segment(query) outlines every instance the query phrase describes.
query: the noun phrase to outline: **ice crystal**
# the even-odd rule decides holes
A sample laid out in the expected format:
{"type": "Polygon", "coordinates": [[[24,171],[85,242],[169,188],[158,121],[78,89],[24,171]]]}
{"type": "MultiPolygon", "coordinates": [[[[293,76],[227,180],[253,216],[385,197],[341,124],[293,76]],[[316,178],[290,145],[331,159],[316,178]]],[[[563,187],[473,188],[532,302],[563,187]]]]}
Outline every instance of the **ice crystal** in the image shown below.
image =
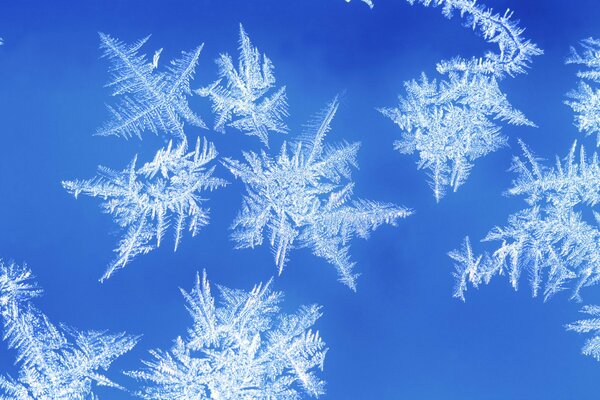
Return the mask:
{"type": "Polygon", "coordinates": [[[234,175],[246,184],[247,192],[240,212],[233,223],[233,236],[238,248],[252,248],[263,243],[264,230],[268,231],[269,240],[274,253],[276,265],[281,273],[287,260],[288,252],[294,248],[310,248],[316,256],[323,258],[336,267],[341,282],[355,290],[356,276],[353,272],[354,263],[349,260],[349,241],[355,236],[366,238],[370,232],[382,224],[395,224],[397,220],[412,214],[407,208],[391,204],[364,200],[350,201],[354,184],[349,181],[352,167],[356,167],[356,155],[360,143],[344,144],[324,148],[324,140],[338,107],[337,97],[324,111],[319,120],[311,128],[315,130],[296,144],[289,145],[285,142],[278,157],[274,159],[264,152],[259,155],[253,152],[244,152],[245,163],[226,158],[224,164],[234,175]],[[291,146],[291,154],[287,153],[291,146]]]}
{"type": "Polygon", "coordinates": [[[571,107],[575,113],[575,124],[579,131],[587,135],[597,134],[597,146],[600,146],[600,89],[589,84],[588,82],[596,85],[600,83],[600,40],[592,38],[588,38],[581,42],[583,52],[578,52],[575,48],[571,48],[571,55],[567,60],[567,64],[575,64],[583,66],[584,70],[578,71],[577,76],[581,79],[578,85],[578,88],[568,93],[568,99],[565,103],[571,107]]]}
{"type": "Polygon", "coordinates": [[[184,122],[198,127],[207,128],[202,119],[190,109],[187,98],[191,94],[190,81],[193,77],[200,53],[202,49],[203,44],[189,52],[182,52],[181,58],[172,61],[165,71],[157,71],[158,63],[162,49],[155,53],[152,62],[148,61],[145,55],[138,54],[139,49],[147,42],[149,36],[129,45],[100,32],[101,47],[104,51],[104,56],[110,59],[112,79],[108,85],[113,91],[113,96],[120,96],[122,102],[116,107],[108,107],[112,115],[112,119],[96,132],[103,136],[113,135],[129,138],[133,136],[141,137],[142,133],[149,131],[154,133],[163,132],[180,138],[184,136],[183,128],[184,122]]]}
{"type": "Polygon", "coordinates": [[[288,129],[282,118],[288,115],[285,87],[281,87],[268,97],[267,94],[274,86],[276,80],[273,71],[274,67],[271,61],[266,55],[262,56],[257,48],[253,47],[242,25],[240,25],[240,45],[239,68],[235,69],[232,58],[229,54],[222,54],[216,61],[218,66],[220,79],[209,86],[195,91],[202,96],[207,96],[211,99],[213,110],[217,117],[214,129],[224,133],[226,125],[239,130],[250,136],[256,136],[267,146],[269,132],[287,133],[288,129]]]}
{"type": "Polygon", "coordinates": [[[80,331],[62,326],[54,326],[46,316],[31,303],[31,299],[40,296],[42,292],[32,278],[31,272],[27,267],[0,261],[0,315],[3,325],[4,337],[9,347],[16,350],[19,369],[18,377],[0,376],[0,399],[13,400],[66,400],[91,399],[95,398],[92,390],[94,385],[122,388],[103,374],[116,359],[133,348],[139,339],[122,333],[112,334],[96,331],[80,331]]]}
{"type": "Polygon", "coordinates": [[[402,138],[394,143],[395,149],[404,154],[419,153],[418,167],[429,171],[431,186],[437,202],[443,197],[448,186],[454,191],[465,182],[476,159],[494,151],[506,144],[506,137],[500,133],[500,127],[496,121],[504,121],[516,125],[533,125],[521,112],[513,108],[499,88],[495,78],[479,74],[470,75],[451,72],[447,81],[428,80],[424,73],[420,81],[413,80],[405,83],[407,95],[399,98],[399,105],[395,108],[384,108],[379,110],[385,115],[393,120],[402,130],[402,138]]]}
{"type": "Polygon", "coordinates": [[[183,232],[187,228],[194,237],[203,226],[207,225],[209,220],[209,209],[201,207],[204,200],[200,195],[201,191],[211,190],[224,186],[226,181],[212,176],[215,168],[206,166],[218,155],[214,145],[207,141],[198,139],[194,151],[188,152],[186,139],[174,148],[171,141],[166,148],[158,150],[153,160],[136,169],[136,156],[125,170],[117,171],[104,167],[100,167],[98,177],[87,180],[64,181],[63,186],[77,198],[81,193],[94,197],[101,197],[104,201],[102,205],[105,212],[113,215],[115,221],[125,232],[116,251],[117,257],[109,266],[101,280],[107,279],[118,269],[122,268],[138,255],[147,253],[160,245],[164,233],[172,222],[174,225],[175,251],[179,245],[183,232]]]}
{"type": "Polygon", "coordinates": [[[194,321],[185,338],[178,337],[169,351],[155,350],[151,352],[153,360],[144,362],[145,369],[127,373],[143,383],[143,388],[138,394],[141,398],[166,400],[173,399],[273,400],[298,399],[306,395],[317,397],[324,393],[324,382],[317,377],[316,370],[322,370],[327,348],[318,333],[310,329],[321,316],[320,308],[314,305],[300,308],[295,314],[281,314],[279,306],[283,299],[282,293],[272,291],[270,281],[265,285],[258,285],[249,292],[218,286],[222,301],[216,304],[205,272],[201,278],[197,276],[195,287],[190,293],[182,292],[187,302],[187,308],[194,321]]]}
{"type": "Polygon", "coordinates": [[[570,331],[574,331],[578,333],[591,333],[595,335],[592,338],[588,339],[582,349],[582,354],[592,356],[597,360],[600,361],[600,306],[594,305],[587,305],[582,308],[580,312],[590,315],[591,317],[587,319],[577,321],[573,323],[566,325],[566,329],[570,331]]]}
{"type": "Polygon", "coordinates": [[[600,164],[596,153],[588,158],[582,145],[577,159],[575,142],[564,161],[557,158],[555,167],[546,167],[521,143],[525,159],[514,157],[512,169],[518,174],[507,194],[515,196],[524,196],[528,207],[511,215],[506,226],[493,228],[483,240],[501,242],[498,248],[491,253],[475,256],[467,237],[462,248],[448,253],[456,263],[456,285],[454,296],[464,300],[464,293],[469,282],[476,287],[482,283],[488,283],[494,275],[507,273],[512,286],[517,289],[522,270],[527,269],[534,297],[541,289],[545,299],[568,287],[573,291],[572,297],[578,299],[581,287],[597,284],[600,279],[600,215],[593,209],[600,201],[600,164]],[[593,213],[595,221],[588,221],[593,213]]]}
{"type": "Polygon", "coordinates": [[[417,3],[427,6],[441,7],[444,15],[450,18],[455,12],[467,20],[467,25],[480,32],[485,40],[498,46],[499,53],[487,52],[484,57],[468,59],[458,57],[438,63],[437,68],[438,72],[447,76],[445,81],[428,80],[424,73],[420,82],[413,80],[405,83],[406,97],[400,96],[399,107],[381,109],[382,113],[391,118],[403,131],[403,138],[395,143],[395,148],[405,154],[419,153],[418,167],[430,170],[432,188],[437,202],[443,197],[448,186],[454,191],[466,181],[474,160],[496,150],[505,144],[506,138],[500,132],[498,121],[505,121],[511,124],[535,126],[521,112],[513,108],[498,86],[497,80],[507,75],[511,76],[525,72],[533,56],[543,53],[535,44],[521,37],[524,30],[511,20],[512,14],[509,10],[501,16],[472,0],[406,0],[412,5],[417,3]]]}

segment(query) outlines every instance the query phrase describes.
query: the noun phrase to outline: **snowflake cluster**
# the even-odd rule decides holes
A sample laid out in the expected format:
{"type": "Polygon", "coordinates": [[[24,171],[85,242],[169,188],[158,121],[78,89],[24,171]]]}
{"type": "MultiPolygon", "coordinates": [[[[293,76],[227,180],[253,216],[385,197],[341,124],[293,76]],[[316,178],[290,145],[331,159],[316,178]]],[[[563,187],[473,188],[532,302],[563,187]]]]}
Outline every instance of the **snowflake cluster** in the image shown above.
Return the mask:
{"type": "Polygon", "coordinates": [[[353,271],[354,264],[349,257],[349,241],[354,236],[366,238],[368,234],[382,224],[395,224],[398,220],[411,214],[410,210],[402,206],[365,200],[350,201],[354,184],[349,181],[352,166],[356,168],[356,154],[359,148],[359,143],[325,146],[324,141],[339,104],[336,97],[309,128],[313,131],[295,144],[284,143],[278,156],[275,160],[263,151],[260,155],[253,152],[244,152],[246,164],[226,157],[224,164],[234,175],[246,184],[247,191],[242,208],[233,225],[233,237],[239,248],[253,248],[263,243],[263,236],[267,234],[275,256],[275,262],[281,273],[288,258],[288,252],[294,248],[310,248],[316,256],[323,258],[336,267],[340,281],[354,290],[356,286],[356,275],[353,271]]]}
{"type": "Polygon", "coordinates": [[[454,296],[463,299],[468,282],[477,287],[483,282],[488,283],[494,275],[507,273],[512,286],[517,289],[522,270],[527,269],[534,297],[542,289],[545,300],[567,287],[572,290],[572,297],[578,299],[581,287],[597,284],[600,279],[600,215],[593,209],[600,201],[600,165],[597,154],[587,157],[582,145],[577,158],[576,142],[564,160],[557,158],[554,167],[546,167],[521,143],[525,159],[514,157],[512,169],[518,174],[508,192],[509,196],[525,196],[527,207],[511,215],[506,226],[493,228],[483,240],[500,242],[500,246],[491,253],[475,256],[467,237],[461,249],[448,253],[456,263],[456,284],[454,296]],[[596,221],[590,222],[584,213],[585,209],[590,210],[596,221]]]}
{"type": "Polygon", "coordinates": [[[324,393],[324,382],[316,376],[316,370],[322,370],[327,349],[319,333],[310,329],[321,316],[320,308],[316,305],[301,308],[294,314],[281,314],[279,306],[283,299],[282,293],[271,291],[271,281],[264,285],[257,285],[250,292],[218,286],[222,301],[217,305],[204,271],[202,279],[197,275],[195,287],[189,293],[182,291],[187,303],[187,308],[193,320],[193,324],[185,338],[178,337],[169,351],[151,350],[152,360],[144,362],[146,368],[127,373],[142,382],[143,387],[137,395],[145,399],[168,400],[185,399],[260,400],[297,400],[305,395],[316,397],[324,393]]]}
{"type": "Polygon", "coordinates": [[[81,331],[61,325],[57,327],[51,323],[47,317],[31,303],[31,299],[41,296],[42,291],[32,279],[32,273],[27,267],[0,261],[0,314],[4,333],[3,338],[17,354],[16,362],[19,367],[18,377],[0,376],[0,399],[23,400],[74,400],[95,399],[92,389],[95,385],[123,389],[103,374],[116,359],[130,350],[136,345],[139,338],[121,333],[113,334],[97,331],[81,331]]]}

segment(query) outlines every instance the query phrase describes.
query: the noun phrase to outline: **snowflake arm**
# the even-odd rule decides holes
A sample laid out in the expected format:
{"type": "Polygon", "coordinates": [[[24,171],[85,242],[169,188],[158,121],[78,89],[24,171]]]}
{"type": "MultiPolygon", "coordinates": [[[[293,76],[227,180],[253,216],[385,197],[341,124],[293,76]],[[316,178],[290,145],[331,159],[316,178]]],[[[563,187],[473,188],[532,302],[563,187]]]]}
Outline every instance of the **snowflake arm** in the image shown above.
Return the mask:
{"type": "Polygon", "coordinates": [[[217,117],[214,129],[224,133],[226,125],[235,128],[250,136],[256,136],[268,147],[268,132],[287,133],[288,129],[282,119],[288,115],[287,101],[284,87],[277,89],[271,96],[266,95],[274,87],[275,79],[273,72],[274,67],[269,58],[261,55],[258,49],[252,46],[249,38],[240,24],[240,46],[239,69],[235,68],[231,56],[227,54],[221,55],[217,62],[220,79],[206,87],[196,90],[199,95],[211,98],[213,110],[217,117]]]}
{"type": "Polygon", "coordinates": [[[149,131],[154,133],[163,132],[180,138],[184,137],[183,126],[184,122],[206,129],[204,122],[188,107],[187,96],[191,95],[190,82],[193,77],[203,45],[199,46],[190,52],[182,52],[182,58],[172,61],[166,72],[156,72],[160,51],[156,53],[152,62],[148,62],[145,55],[138,55],[139,50],[147,41],[149,36],[131,45],[127,45],[117,39],[100,32],[101,47],[105,55],[112,63],[111,71],[112,79],[108,85],[113,91],[113,96],[121,96],[121,102],[117,107],[108,107],[113,119],[99,129],[97,134],[103,136],[115,135],[127,138],[134,136],[141,138],[142,132],[149,131]]]}
{"type": "Polygon", "coordinates": [[[136,157],[124,171],[120,172],[101,167],[99,177],[86,180],[64,181],[62,186],[77,198],[82,193],[92,197],[101,197],[103,201],[102,207],[105,212],[113,215],[115,221],[125,232],[116,250],[117,257],[109,266],[101,280],[107,279],[117,270],[122,268],[138,255],[145,254],[160,246],[165,231],[173,224],[174,234],[174,248],[176,252],[186,227],[194,237],[209,221],[209,209],[202,207],[204,200],[199,193],[216,189],[228,184],[225,180],[213,176],[214,168],[207,165],[218,156],[214,145],[207,141],[198,139],[194,151],[188,152],[187,141],[183,140],[177,147],[173,147],[172,142],[165,148],[159,150],[152,161],[136,169],[136,157]]]}
{"type": "Polygon", "coordinates": [[[281,314],[279,304],[283,299],[282,293],[271,291],[271,282],[257,286],[249,292],[219,287],[221,301],[217,304],[212,293],[205,272],[200,280],[198,276],[194,288],[190,293],[183,291],[193,323],[186,338],[178,337],[169,351],[155,350],[151,352],[152,360],[144,362],[144,369],[127,373],[143,383],[143,388],[138,394],[141,398],[162,400],[190,398],[199,399],[264,399],[289,400],[296,399],[305,394],[315,398],[324,393],[324,382],[317,377],[316,370],[322,370],[326,351],[325,344],[318,334],[310,329],[322,315],[318,306],[303,307],[294,314],[281,314]]]}
{"type": "Polygon", "coordinates": [[[35,399],[80,400],[94,398],[92,391],[93,385],[99,385],[122,389],[119,385],[107,378],[100,370],[106,371],[115,360],[133,348],[139,338],[121,333],[115,334],[93,331],[84,332],[62,326],[58,327],[52,324],[47,317],[32,304],[30,300],[42,294],[32,278],[31,271],[25,266],[0,262],[0,315],[4,329],[4,338],[10,348],[15,349],[17,353],[16,363],[21,366],[17,380],[11,377],[0,377],[0,399],[31,400],[35,399]]]}

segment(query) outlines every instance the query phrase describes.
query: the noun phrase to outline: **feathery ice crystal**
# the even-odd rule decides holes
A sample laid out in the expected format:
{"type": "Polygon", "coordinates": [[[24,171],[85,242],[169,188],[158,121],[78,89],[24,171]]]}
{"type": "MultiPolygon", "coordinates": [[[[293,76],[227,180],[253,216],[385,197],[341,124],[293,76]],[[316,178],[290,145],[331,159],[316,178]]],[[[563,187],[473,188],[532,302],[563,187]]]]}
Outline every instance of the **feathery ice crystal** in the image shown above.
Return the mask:
{"type": "Polygon", "coordinates": [[[316,256],[323,258],[336,267],[341,282],[355,290],[356,275],[353,271],[354,263],[349,260],[349,242],[354,235],[367,239],[369,233],[384,223],[395,224],[398,220],[411,214],[410,209],[392,204],[363,200],[350,201],[354,183],[341,181],[350,179],[351,167],[356,167],[356,155],[360,143],[344,144],[328,147],[324,147],[324,140],[339,105],[337,97],[324,111],[311,129],[315,130],[295,144],[284,144],[278,157],[273,159],[263,151],[260,155],[253,152],[243,152],[246,164],[225,157],[224,165],[246,184],[247,192],[241,210],[233,224],[233,236],[238,248],[252,248],[262,244],[265,228],[275,255],[275,262],[281,273],[287,260],[288,251],[294,248],[310,248],[316,256]]]}
{"type": "Polygon", "coordinates": [[[188,152],[187,142],[184,138],[175,149],[170,141],[168,146],[158,151],[153,160],[136,169],[136,156],[125,170],[117,171],[104,167],[99,167],[99,176],[88,180],[63,181],[63,187],[77,198],[81,193],[94,197],[101,197],[104,201],[102,205],[105,212],[113,215],[115,221],[125,232],[116,250],[117,256],[109,266],[101,280],[107,279],[118,269],[122,268],[138,255],[147,253],[160,245],[164,232],[168,229],[170,224],[174,224],[175,251],[179,245],[183,232],[187,228],[194,237],[209,221],[209,209],[201,207],[204,200],[200,195],[201,191],[213,190],[226,185],[227,181],[213,176],[214,166],[206,167],[217,155],[214,145],[207,141],[198,139],[194,151],[188,152]],[[156,239],[156,244],[151,243],[156,239]]]}
{"type": "Polygon", "coordinates": [[[322,370],[327,348],[318,333],[310,329],[321,316],[320,308],[314,305],[300,308],[295,314],[282,314],[278,305],[283,301],[283,293],[271,291],[271,280],[265,285],[255,286],[250,292],[218,286],[222,301],[216,306],[205,271],[201,279],[197,276],[195,288],[189,293],[182,291],[187,303],[187,308],[194,321],[185,338],[178,337],[169,351],[155,350],[151,352],[153,360],[144,362],[145,369],[127,373],[142,382],[142,389],[138,394],[141,398],[161,400],[190,399],[253,400],[295,400],[306,396],[317,397],[324,393],[324,382],[316,376],[316,370],[322,370]]]}

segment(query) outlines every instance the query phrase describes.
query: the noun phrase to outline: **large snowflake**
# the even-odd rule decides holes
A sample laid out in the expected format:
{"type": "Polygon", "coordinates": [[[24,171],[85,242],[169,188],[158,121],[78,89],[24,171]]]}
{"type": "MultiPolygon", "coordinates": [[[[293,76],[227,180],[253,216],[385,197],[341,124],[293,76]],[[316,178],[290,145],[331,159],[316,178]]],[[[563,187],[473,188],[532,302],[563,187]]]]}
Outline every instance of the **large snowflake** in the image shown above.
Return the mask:
{"type": "Polygon", "coordinates": [[[40,296],[42,292],[32,280],[31,271],[26,267],[0,261],[0,315],[4,329],[4,337],[9,347],[16,350],[19,369],[18,377],[0,376],[0,399],[13,400],[80,400],[96,398],[92,392],[93,385],[107,386],[117,388],[122,388],[106,377],[101,371],[107,370],[114,360],[133,348],[139,339],[122,333],[112,334],[96,331],[80,331],[63,326],[58,327],[52,324],[47,317],[31,303],[31,299],[40,296]]]}
{"type": "Polygon", "coordinates": [[[508,191],[509,195],[524,196],[528,207],[510,216],[506,227],[497,227],[489,232],[483,241],[500,241],[499,247],[492,252],[477,256],[473,253],[468,237],[461,249],[452,251],[449,256],[456,261],[456,285],[454,296],[464,299],[464,293],[469,282],[475,286],[488,282],[493,275],[507,273],[512,286],[516,289],[523,269],[527,269],[534,297],[542,289],[545,300],[566,287],[572,288],[574,298],[578,298],[581,287],[597,284],[600,279],[600,215],[593,209],[600,201],[600,165],[597,154],[587,157],[582,145],[578,162],[575,143],[564,161],[557,158],[555,167],[544,167],[521,142],[525,160],[515,156],[512,169],[519,175],[508,191]]]}
{"type": "Polygon", "coordinates": [[[149,131],[155,133],[164,132],[183,139],[184,135],[183,127],[184,122],[198,127],[207,128],[202,119],[190,109],[187,98],[191,94],[190,81],[193,77],[200,53],[202,49],[202,45],[189,52],[182,52],[182,57],[171,62],[164,72],[157,70],[161,49],[155,53],[152,62],[148,61],[145,55],[138,55],[139,49],[145,44],[149,36],[129,46],[106,34],[100,33],[101,47],[104,51],[104,56],[112,61],[112,79],[108,86],[113,89],[113,96],[120,96],[121,102],[115,107],[108,106],[113,118],[96,132],[101,136],[115,135],[127,138],[134,136],[141,138],[142,132],[149,131]]]}
{"type": "Polygon", "coordinates": [[[251,248],[261,244],[266,230],[275,255],[275,261],[281,273],[287,260],[288,252],[294,248],[310,248],[316,256],[324,258],[336,267],[341,282],[355,290],[356,276],[353,272],[354,263],[349,260],[349,240],[355,235],[366,238],[370,232],[385,223],[392,224],[412,213],[407,208],[391,204],[364,200],[349,201],[353,188],[353,182],[342,183],[350,179],[351,167],[356,166],[356,155],[360,143],[324,147],[324,140],[338,107],[337,98],[325,110],[313,128],[315,132],[293,145],[284,144],[278,157],[274,160],[264,152],[259,155],[252,152],[244,153],[245,163],[226,158],[224,164],[232,173],[246,184],[247,190],[241,211],[233,223],[233,237],[239,248],[251,248]],[[290,146],[291,154],[287,153],[290,146]]]}
{"type": "Polygon", "coordinates": [[[583,50],[581,53],[574,48],[571,49],[571,54],[567,61],[568,64],[576,64],[587,68],[577,72],[577,76],[581,79],[579,83],[578,88],[568,93],[568,99],[565,103],[572,108],[575,113],[575,124],[579,131],[584,133],[586,136],[596,134],[597,138],[597,146],[600,146],[600,89],[589,84],[590,82],[596,85],[600,83],[600,40],[592,38],[584,39],[581,44],[583,50]]]}
{"type": "Polygon", "coordinates": [[[384,108],[379,110],[391,119],[402,129],[402,138],[394,143],[395,149],[404,154],[419,153],[418,167],[429,170],[431,188],[437,201],[443,197],[448,187],[455,191],[465,182],[473,165],[474,160],[498,149],[506,144],[506,137],[500,133],[500,127],[496,121],[504,121],[517,125],[534,125],[519,111],[514,109],[500,90],[495,78],[480,74],[458,74],[452,71],[446,79],[439,83],[435,80],[429,81],[424,73],[420,81],[413,80],[405,83],[407,95],[399,98],[399,105],[395,108],[384,108]]]}
{"type": "Polygon", "coordinates": [[[175,251],[179,244],[184,230],[188,229],[194,237],[201,227],[207,225],[209,220],[209,209],[201,207],[204,200],[200,195],[201,191],[213,190],[226,184],[225,180],[212,176],[215,168],[207,165],[218,155],[212,142],[198,140],[194,151],[187,150],[187,142],[184,138],[177,147],[172,147],[172,142],[165,148],[159,150],[152,161],[145,164],[140,168],[136,168],[137,156],[125,170],[119,172],[100,166],[98,177],[87,180],[64,181],[63,186],[77,198],[81,193],[94,197],[100,197],[104,199],[102,206],[105,212],[113,214],[115,222],[125,231],[124,235],[115,251],[118,255],[109,266],[101,280],[109,278],[117,269],[122,268],[138,255],[147,253],[160,245],[164,233],[170,225],[174,225],[175,251]]]}
{"type": "Polygon", "coordinates": [[[240,47],[239,66],[237,71],[230,54],[222,54],[217,60],[220,79],[207,87],[199,89],[197,93],[203,96],[207,96],[211,99],[214,112],[217,116],[214,129],[224,133],[226,125],[237,129],[251,136],[256,136],[267,146],[269,132],[287,133],[288,129],[282,118],[288,115],[285,87],[281,87],[268,97],[267,93],[274,87],[276,81],[273,72],[274,67],[270,59],[266,55],[262,56],[257,48],[253,47],[248,36],[240,24],[240,47]]]}
{"type": "Polygon", "coordinates": [[[271,291],[271,282],[254,287],[251,291],[235,290],[219,286],[222,302],[217,306],[204,272],[202,279],[198,276],[195,287],[190,293],[182,292],[187,302],[187,308],[193,319],[193,325],[185,338],[179,337],[169,351],[155,350],[151,352],[153,360],[144,362],[146,367],[142,370],[127,373],[143,382],[143,388],[138,394],[141,398],[162,400],[179,399],[264,400],[300,399],[304,394],[316,397],[324,393],[324,382],[317,377],[315,370],[322,369],[327,348],[318,333],[310,329],[322,314],[317,306],[302,307],[294,314],[280,314],[279,304],[283,299],[282,293],[271,291]]]}

